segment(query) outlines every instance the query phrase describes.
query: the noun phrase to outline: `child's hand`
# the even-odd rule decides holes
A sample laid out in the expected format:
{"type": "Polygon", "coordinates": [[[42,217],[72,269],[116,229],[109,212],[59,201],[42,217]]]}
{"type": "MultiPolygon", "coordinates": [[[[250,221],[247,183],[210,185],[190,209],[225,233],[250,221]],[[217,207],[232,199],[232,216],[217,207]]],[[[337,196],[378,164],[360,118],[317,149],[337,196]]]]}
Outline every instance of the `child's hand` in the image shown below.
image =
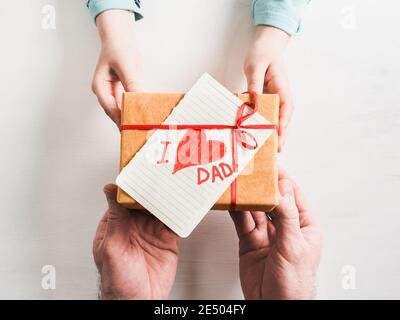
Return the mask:
{"type": "Polygon", "coordinates": [[[123,91],[139,91],[142,84],[142,75],[140,54],[135,41],[135,21],[132,13],[124,10],[108,10],[99,15],[96,20],[102,44],[100,55],[94,76],[92,86],[92,90],[96,95],[100,104],[108,116],[119,126],[121,119],[121,100],[123,91]]]}
{"type": "Polygon", "coordinates": [[[289,35],[277,28],[266,26],[257,26],[256,35],[254,42],[247,55],[244,66],[244,71],[247,79],[249,91],[255,91],[259,93],[275,93],[279,94],[280,102],[279,129],[278,128],[279,142],[278,152],[281,151],[287,135],[287,129],[293,110],[293,103],[289,83],[284,65],[284,61],[283,57],[285,49],[289,39],[289,35]]]}

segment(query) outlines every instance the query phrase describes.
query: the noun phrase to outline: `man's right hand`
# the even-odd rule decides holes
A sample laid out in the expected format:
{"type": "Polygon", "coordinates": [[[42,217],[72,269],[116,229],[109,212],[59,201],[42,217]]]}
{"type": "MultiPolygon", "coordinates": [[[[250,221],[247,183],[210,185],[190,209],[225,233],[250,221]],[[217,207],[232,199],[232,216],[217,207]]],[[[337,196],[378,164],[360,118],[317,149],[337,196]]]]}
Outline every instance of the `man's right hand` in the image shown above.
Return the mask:
{"type": "Polygon", "coordinates": [[[121,105],[122,93],[125,91],[140,91],[143,77],[141,67],[141,59],[139,50],[136,43],[135,26],[135,20],[132,13],[127,10],[106,10],[98,16],[96,20],[101,41],[101,51],[92,84],[92,89],[97,97],[100,104],[108,116],[119,126],[121,121],[121,105]]]}

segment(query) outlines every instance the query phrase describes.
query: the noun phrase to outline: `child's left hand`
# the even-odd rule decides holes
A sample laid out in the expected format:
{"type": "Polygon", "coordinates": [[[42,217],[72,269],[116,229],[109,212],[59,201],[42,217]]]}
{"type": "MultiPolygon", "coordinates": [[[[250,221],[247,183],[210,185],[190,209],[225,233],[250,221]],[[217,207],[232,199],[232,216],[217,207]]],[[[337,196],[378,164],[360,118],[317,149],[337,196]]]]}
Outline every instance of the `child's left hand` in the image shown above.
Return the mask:
{"type": "Polygon", "coordinates": [[[280,100],[279,126],[278,131],[279,139],[278,152],[281,152],[287,136],[287,131],[293,110],[293,104],[291,92],[284,64],[283,54],[290,37],[287,33],[276,28],[268,26],[257,26],[255,39],[253,44],[248,52],[244,66],[244,70],[247,80],[249,91],[255,91],[259,93],[274,93],[279,94],[280,100]]]}

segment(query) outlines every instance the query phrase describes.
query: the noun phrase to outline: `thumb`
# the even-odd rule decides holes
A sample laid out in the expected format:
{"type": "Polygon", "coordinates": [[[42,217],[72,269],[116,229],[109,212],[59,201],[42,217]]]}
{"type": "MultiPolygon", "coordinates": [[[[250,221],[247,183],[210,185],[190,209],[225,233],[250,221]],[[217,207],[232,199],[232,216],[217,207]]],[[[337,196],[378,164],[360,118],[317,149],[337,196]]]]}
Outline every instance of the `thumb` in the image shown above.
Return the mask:
{"type": "Polygon", "coordinates": [[[265,77],[266,72],[267,68],[263,65],[251,65],[245,67],[245,71],[247,82],[248,91],[254,91],[260,94],[263,92],[265,77]]]}
{"type": "Polygon", "coordinates": [[[116,201],[117,187],[117,186],[113,184],[109,184],[105,186],[104,185],[103,191],[106,197],[106,198],[109,208],[110,209],[115,207],[117,203],[116,201]]]}
{"type": "Polygon", "coordinates": [[[124,76],[123,78],[122,76],[121,82],[126,92],[136,92],[141,91],[141,84],[132,76],[124,76]]]}
{"type": "Polygon", "coordinates": [[[107,201],[108,205],[107,216],[107,235],[117,235],[122,233],[121,230],[126,227],[127,223],[127,219],[129,218],[129,210],[117,203],[117,186],[113,184],[110,184],[105,186],[103,190],[105,194],[107,201]]]}
{"type": "Polygon", "coordinates": [[[121,66],[117,66],[116,71],[117,75],[121,82],[126,92],[134,92],[141,91],[142,84],[141,81],[142,77],[141,72],[139,67],[134,65],[125,65],[121,66]]]}
{"type": "Polygon", "coordinates": [[[281,196],[278,207],[275,210],[277,214],[276,217],[276,222],[277,236],[280,236],[284,238],[292,236],[297,236],[301,235],[300,223],[299,218],[299,212],[296,204],[294,190],[293,186],[290,180],[286,179],[279,180],[279,188],[281,196]]]}

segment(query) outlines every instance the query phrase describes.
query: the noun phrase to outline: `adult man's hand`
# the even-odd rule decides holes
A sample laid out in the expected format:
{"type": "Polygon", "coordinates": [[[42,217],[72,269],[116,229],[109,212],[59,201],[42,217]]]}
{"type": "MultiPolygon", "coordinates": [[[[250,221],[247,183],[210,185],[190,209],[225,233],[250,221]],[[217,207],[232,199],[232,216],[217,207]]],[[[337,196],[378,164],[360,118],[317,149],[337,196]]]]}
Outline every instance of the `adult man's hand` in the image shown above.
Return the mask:
{"type": "Polygon", "coordinates": [[[279,187],[281,195],[279,205],[271,215],[272,221],[267,218],[265,212],[231,212],[231,216],[234,222],[239,239],[240,276],[243,292],[246,299],[312,299],[315,294],[315,278],[320,259],[322,248],[322,243],[319,225],[311,215],[300,188],[281,170],[279,180],[279,187]]]}
{"type": "Polygon", "coordinates": [[[94,259],[101,278],[101,298],[106,299],[167,299],[175,278],[178,259],[178,236],[169,229],[160,221],[147,212],[129,210],[119,205],[116,201],[117,186],[113,185],[106,185],[104,190],[108,203],[108,209],[99,224],[93,243],[93,249],[94,259]]]}

